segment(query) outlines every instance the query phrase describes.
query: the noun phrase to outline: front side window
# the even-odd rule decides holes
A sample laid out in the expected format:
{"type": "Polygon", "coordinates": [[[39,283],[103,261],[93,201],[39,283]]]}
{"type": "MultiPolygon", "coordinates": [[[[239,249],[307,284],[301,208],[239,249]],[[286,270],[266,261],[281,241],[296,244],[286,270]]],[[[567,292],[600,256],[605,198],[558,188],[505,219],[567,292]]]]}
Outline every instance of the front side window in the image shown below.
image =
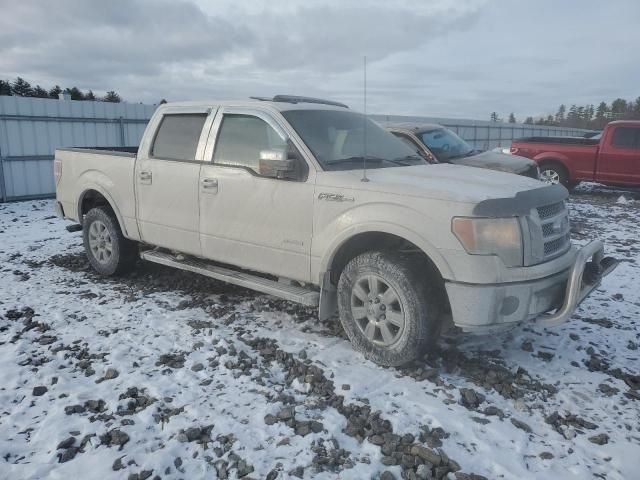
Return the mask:
{"type": "Polygon", "coordinates": [[[155,158],[174,160],[195,160],[197,148],[203,126],[207,116],[206,114],[169,114],[164,116],[158,129],[151,151],[151,156],[155,158]]]}
{"type": "Polygon", "coordinates": [[[439,128],[421,133],[421,138],[424,143],[429,149],[436,156],[439,161],[444,162],[457,158],[468,156],[474,152],[473,148],[452,131],[444,128],[439,128]]]}
{"type": "Polygon", "coordinates": [[[613,146],[620,148],[629,149],[640,149],[640,128],[617,127],[614,132],[612,142],[613,146]]]}
{"type": "Polygon", "coordinates": [[[416,153],[415,148],[411,148],[392,134],[361,114],[345,110],[288,110],[281,113],[302,139],[325,170],[352,170],[362,168],[366,152],[367,168],[381,168],[425,164],[425,160],[416,153]]]}
{"type": "Polygon", "coordinates": [[[257,173],[260,173],[260,151],[281,150],[288,150],[288,144],[270,125],[260,118],[251,115],[239,114],[225,114],[220,127],[213,158],[215,164],[246,167],[257,173]]]}

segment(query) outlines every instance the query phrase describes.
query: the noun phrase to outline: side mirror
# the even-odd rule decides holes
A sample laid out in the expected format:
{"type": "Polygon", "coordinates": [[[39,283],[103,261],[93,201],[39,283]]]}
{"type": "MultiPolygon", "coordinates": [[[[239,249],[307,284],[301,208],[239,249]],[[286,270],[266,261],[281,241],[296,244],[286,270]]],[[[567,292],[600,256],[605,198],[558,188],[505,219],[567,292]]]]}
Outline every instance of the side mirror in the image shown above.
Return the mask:
{"type": "Polygon", "coordinates": [[[259,154],[259,173],[265,176],[280,179],[296,179],[296,159],[288,158],[287,150],[262,150],[259,154]]]}

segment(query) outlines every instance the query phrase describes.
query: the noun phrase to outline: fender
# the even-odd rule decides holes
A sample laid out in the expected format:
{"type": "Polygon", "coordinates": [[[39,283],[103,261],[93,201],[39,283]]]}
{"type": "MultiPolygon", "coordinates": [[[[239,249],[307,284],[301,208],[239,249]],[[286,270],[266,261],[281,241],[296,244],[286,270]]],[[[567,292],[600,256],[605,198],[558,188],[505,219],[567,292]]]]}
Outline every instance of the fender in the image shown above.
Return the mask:
{"type": "Polygon", "coordinates": [[[76,213],[79,224],[82,223],[82,205],[85,195],[92,190],[96,191],[104,197],[113,211],[125,237],[134,240],[140,239],[137,231],[131,233],[127,228],[122,215],[115,201],[105,188],[98,184],[93,182],[85,182],[80,189],[81,193],[78,197],[76,213]]]}
{"type": "Polygon", "coordinates": [[[388,233],[404,239],[412,243],[425,253],[434,264],[444,279],[453,279],[453,273],[448,263],[435,247],[421,235],[411,229],[392,222],[376,221],[378,222],[364,222],[350,225],[333,238],[320,261],[318,267],[320,294],[319,316],[320,320],[326,320],[336,313],[337,305],[337,295],[336,288],[330,280],[330,267],[338,251],[349,239],[358,234],[367,233],[388,233]]]}

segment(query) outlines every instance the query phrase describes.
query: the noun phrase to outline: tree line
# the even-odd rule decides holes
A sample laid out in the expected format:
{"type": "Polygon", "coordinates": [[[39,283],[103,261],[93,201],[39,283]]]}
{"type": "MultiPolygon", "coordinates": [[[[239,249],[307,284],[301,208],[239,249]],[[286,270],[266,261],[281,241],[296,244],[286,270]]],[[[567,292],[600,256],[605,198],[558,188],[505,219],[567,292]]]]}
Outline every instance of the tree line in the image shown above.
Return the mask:
{"type": "MultiPolygon", "coordinates": [[[[550,114],[545,117],[541,117],[535,118],[531,116],[527,117],[523,123],[528,124],[577,128],[601,130],[609,122],[615,120],[640,120],[640,97],[636,97],[635,101],[630,101],[620,98],[613,100],[610,105],[603,101],[599,103],[597,107],[593,104],[589,104],[581,106],[574,104],[567,109],[566,105],[562,104],[558,108],[555,115],[550,114]]],[[[489,119],[493,122],[503,121],[496,112],[492,112],[489,119]]],[[[508,118],[508,123],[517,123],[515,116],[512,112],[508,118]]]]}
{"type": "Polygon", "coordinates": [[[62,89],[58,84],[48,90],[38,85],[34,87],[27,81],[18,76],[15,80],[11,81],[0,79],[0,96],[15,96],[59,99],[59,93],[66,93],[70,95],[71,100],[78,100],[99,101],[117,103],[122,101],[121,97],[114,91],[109,91],[103,96],[96,96],[92,90],[84,92],[76,87],[62,89]]]}

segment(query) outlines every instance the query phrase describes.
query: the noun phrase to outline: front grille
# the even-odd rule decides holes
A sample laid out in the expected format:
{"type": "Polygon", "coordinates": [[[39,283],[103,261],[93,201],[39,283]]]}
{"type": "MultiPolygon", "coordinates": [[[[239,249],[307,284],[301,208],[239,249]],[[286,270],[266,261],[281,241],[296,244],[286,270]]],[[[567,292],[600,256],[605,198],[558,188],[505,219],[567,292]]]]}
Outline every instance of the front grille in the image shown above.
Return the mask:
{"type": "Polygon", "coordinates": [[[534,265],[548,261],[566,252],[570,247],[570,231],[568,213],[564,201],[552,204],[538,207],[532,210],[531,214],[528,218],[528,223],[530,232],[528,251],[526,257],[526,265],[534,265]]]}
{"type": "Polygon", "coordinates": [[[546,206],[538,207],[537,209],[540,220],[544,220],[555,215],[566,209],[563,201],[558,203],[546,206]]]}
{"type": "Polygon", "coordinates": [[[563,250],[567,243],[570,242],[570,236],[571,235],[567,234],[563,236],[551,241],[544,243],[544,253],[545,257],[553,255],[558,252],[563,250]]]}

